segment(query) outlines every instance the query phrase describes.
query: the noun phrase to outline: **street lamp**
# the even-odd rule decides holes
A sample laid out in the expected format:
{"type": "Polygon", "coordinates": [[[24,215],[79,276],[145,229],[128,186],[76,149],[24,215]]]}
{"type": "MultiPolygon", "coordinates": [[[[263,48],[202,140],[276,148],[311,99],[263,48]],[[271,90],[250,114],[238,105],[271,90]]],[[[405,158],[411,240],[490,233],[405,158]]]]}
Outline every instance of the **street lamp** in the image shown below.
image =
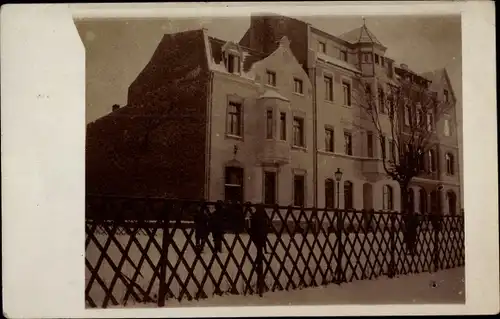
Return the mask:
{"type": "Polygon", "coordinates": [[[339,193],[340,195],[339,188],[339,182],[341,181],[343,173],[342,172],[339,167],[336,172],[334,174],[336,182],[337,195],[337,199],[336,204],[338,210],[339,206],[339,193]]]}

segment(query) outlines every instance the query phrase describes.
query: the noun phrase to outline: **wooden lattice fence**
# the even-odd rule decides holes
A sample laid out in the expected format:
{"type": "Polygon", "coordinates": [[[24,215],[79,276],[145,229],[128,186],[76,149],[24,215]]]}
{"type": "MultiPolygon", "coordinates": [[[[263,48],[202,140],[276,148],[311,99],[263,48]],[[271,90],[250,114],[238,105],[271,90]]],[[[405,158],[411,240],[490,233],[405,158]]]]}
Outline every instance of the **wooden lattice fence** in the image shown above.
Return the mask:
{"type": "Polygon", "coordinates": [[[392,276],[464,266],[464,222],[462,216],[416,215],[405,216],[396,212],[353,211],[254,205],[224,205],[216,210],[217,203],[164,199],[87,196],[85,256],[86,272],[86,303],[88,307],[103,307],[144,303],[153,303],[163,307],[169,299],[186,300],[205,298],[215,294],[261,294],[267,291],[284,290],[369,279],[384,275],[392,276]],[[220,252],[216,244],[218,235],[222,235],[220,252]]]}

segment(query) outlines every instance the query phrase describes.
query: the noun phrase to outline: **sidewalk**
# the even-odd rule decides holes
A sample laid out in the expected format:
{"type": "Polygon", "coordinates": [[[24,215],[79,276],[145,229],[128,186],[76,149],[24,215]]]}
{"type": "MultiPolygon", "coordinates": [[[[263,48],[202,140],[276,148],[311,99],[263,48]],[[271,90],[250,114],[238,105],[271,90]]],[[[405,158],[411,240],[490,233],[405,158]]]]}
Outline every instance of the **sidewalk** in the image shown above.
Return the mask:
{"type": "Polygon", "coordinates": [[[298,290],[271,292],[265,293],[262,298],[257,295],[244,296],[236,295],[218,296],[198,301],[184,301],[180,303],[173,300],[167,300],[167,307],[195,307],[218,306],[232,306],[301,305],[362,304],[367,305],[372,304],[456,304],[465,303],[464,267],[432,273],[426,273],[407,275],[390,279],[386,277],[370,280],[357,281],[340,285],[331,284],[326,287],[309,288],[298,290]]]}

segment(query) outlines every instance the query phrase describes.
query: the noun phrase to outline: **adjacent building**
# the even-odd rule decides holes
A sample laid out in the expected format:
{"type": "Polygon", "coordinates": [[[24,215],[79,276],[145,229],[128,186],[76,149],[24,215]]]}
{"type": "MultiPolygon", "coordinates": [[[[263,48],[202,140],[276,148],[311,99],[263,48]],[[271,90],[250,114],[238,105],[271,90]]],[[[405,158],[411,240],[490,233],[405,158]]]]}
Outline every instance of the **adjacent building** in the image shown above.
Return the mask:
{"type": "MultiPolygon", "coordinates": [[[[117,109],[87,126],[87,192],[131,196],[162,196],[191,199],[251,201],[271,204],[385,210],[400,210],[399,185],[385,176],[381,158],[381,145],[369,122],[363,119],[354,94],[365,88],[353,79],[362,78],[378,96],[382,96],[388,85],[397,84],[399,77],[404,76],[426,85],[439,99],[455,105],[456,99],[445,69],[419,75],[385,55],[386,48],[365,25],[339,36],[333,36],[297,19],[270,14],[262,16],[252,16],[249,28],[239,43],[209,37],[205,29],[164,35],[150,61],[130,86],[127,106],[117,109]],[[344,174],[338,186],[333,174],[339,168],[344,174]]],[[[416,211],[440,210],[454,215],[460,211],[460,186],[455,108],[453,106],[444,116],[430,119],[436,138],[435,147],[425,155],[423,173],[412,181],[412,197],[416,211]]]]}

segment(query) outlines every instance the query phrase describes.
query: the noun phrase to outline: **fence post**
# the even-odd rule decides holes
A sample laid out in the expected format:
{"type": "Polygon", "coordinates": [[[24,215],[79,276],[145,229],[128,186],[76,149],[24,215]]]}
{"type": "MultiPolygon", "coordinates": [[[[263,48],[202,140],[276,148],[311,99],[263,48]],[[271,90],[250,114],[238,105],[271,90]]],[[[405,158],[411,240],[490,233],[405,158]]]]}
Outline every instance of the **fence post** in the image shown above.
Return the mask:
{"type": "Polygon", "coordinates": [[[390,259],[388,273],[389,278],[393,278],[395,276],[396,272],[396,263],[395,259],[396,245],[395,235],[397,234],[396,223],[396,213],[393,212],[390,217],[390,230],[389,228],[390,236],[390,259]]]}
{"type": "Polygon", "coordinates": [[[162,218],[162,248],[160,256],[159,286],[158,301],[158,307],[164,307],[166,298],[167,291],[166,282],[167,271],[168,249],[169,239],[170,235],[169,230],[169,222],[171,210],[171,203],[166,202],[166,206],[165,213],[162,218]]]}
{"type": "Polygon", "coordinates": [[[439,261],[439,234],[441,223],[440,217],[437,213],[432,219],[433,220],[433,224],[434,244],[434,250],[433,259],[434,269],[436,273],[440,268],[439,261]]]}
{"type": "Polygon", "coordinates": [[[336,235],[338,244],[337,249],[337,263],[335,273],[335,284],[339,284],[345,281],[345,277],[344,272],[342,267],[342,263],[344,248],[342,240],[342,234],[344,230],[344,211],[336,211],[337,215],[337,220],[336,235]]]}

